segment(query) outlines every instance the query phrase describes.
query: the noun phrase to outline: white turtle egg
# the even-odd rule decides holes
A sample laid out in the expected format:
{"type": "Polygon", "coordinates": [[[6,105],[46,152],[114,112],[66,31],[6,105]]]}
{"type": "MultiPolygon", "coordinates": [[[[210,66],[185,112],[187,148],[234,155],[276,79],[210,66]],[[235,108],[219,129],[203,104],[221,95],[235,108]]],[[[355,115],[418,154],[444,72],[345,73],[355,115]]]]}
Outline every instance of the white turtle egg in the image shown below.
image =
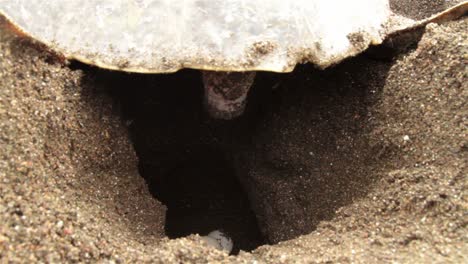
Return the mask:
{"type": "Polygon", "coordinates": [[[206,236],[201,237],[203,241],[205,241],[208,245],[220,250],[227,252],[228,254],[232,251],[233,247],[233,242],[231,238],[221,231],[219,230],[215,230],[211,232],[206,236]]]}

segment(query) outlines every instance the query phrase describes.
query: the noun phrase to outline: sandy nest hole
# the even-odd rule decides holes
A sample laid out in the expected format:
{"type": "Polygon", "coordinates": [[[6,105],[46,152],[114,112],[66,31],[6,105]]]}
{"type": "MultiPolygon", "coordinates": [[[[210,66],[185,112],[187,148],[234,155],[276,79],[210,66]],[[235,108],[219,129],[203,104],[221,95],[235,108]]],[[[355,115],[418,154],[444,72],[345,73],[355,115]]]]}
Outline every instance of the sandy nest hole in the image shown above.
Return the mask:
{"type": "Polygon", "coordinates": [[[196,71],[183,71],[169,75],[144,75],[110,72],[75,63],[64,62],[27,40],[19,38],[2,25],[0,32],[0,115],[0,260],[16,262],[218,262],[228,263],[349,262],[445,262],[462,263],[467,258],[466,221],[467,201],[466,136],[467,90],[466,61],[467,47],[466,18],[441,25],[432,24],[403,51],[390,47],[370,51],[323,72],[305,64],[289,74],[260,73],[252,90],[245,116],[230,122],[213,121],[203,113],[200,74],[196,71]],[[204,235],[217,228],[223,228],[234,240],[236,255],[228,255],[204,245],[196,234],[204,235]]]}

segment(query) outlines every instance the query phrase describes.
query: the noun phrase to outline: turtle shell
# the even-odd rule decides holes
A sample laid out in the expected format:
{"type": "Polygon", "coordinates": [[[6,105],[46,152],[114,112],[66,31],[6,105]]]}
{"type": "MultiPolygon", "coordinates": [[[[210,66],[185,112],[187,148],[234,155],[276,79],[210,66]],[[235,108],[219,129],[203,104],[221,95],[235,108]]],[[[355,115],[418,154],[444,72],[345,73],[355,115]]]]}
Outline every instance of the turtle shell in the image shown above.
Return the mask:
{"type": "Polygon", "coordinates": [[[222,71],[250,71],[257,70],[283,72],[291,71],[297,63],[309,61],[321,66],[326,66],[359,51],[371,43],[380,43],[382,39],[381,27],[388,19],[390,13],[387,0],[297,0],[293,1],[275,0],[203,0],[194,1],[160,0],[93,0],[79,1],[57,0],[0,0],[0,11],[22,31],[68,57],[101,67],[134,72],[156,73],[173,72],[183,68],[191,68],[222,71]],[[354,44],[358,39],[360,43],[358,47],[354,44]]]}
{"type": "Polygon", "coordinates": [[[393,17],[388,0],[297,0],[293,1],[275,0],[88,0],[79,1],[58,0],[0,0],[0,13],[26,34],[40,41],[66,57],[105,68],[134,72],[151,73],[173,72],[183,68],[223,71],[263,71],[286,72],[293,70],[297,63],[311,62],[322,68],[326,67],[363,51],[371,44],[378,44],[391,32],[413,26],[417,23],[412,20],[402,23],[390,23],[393,17]]]}

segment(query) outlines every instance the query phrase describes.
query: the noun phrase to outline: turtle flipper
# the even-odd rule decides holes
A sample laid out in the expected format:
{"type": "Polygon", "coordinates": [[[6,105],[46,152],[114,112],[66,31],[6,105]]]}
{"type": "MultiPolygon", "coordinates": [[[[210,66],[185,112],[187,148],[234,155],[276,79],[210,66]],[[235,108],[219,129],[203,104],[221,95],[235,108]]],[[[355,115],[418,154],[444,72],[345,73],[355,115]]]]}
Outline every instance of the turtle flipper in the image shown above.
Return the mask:
{"type": "Polygon", "coordinates": [[[256,73],[254,72],[224,72],[202,71],[203,80],[205,92],[205,106],[210,116],[217,119],[224,119],[228,120],[240,116],[244,111],[247,99],[248,92],[253,83],[256,73]]]}

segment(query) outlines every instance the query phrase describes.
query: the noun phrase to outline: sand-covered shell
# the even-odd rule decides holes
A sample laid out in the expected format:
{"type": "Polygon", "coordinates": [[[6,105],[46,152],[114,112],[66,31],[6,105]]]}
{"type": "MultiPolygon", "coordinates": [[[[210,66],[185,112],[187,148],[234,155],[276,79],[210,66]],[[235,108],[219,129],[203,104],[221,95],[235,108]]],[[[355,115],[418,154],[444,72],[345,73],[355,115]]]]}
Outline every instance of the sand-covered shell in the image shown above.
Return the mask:
{"type": "MultiPolygon", "coordinates": [[[[55,0],[0,0],[0,12],[24,32],[67,57],[106,68],[135,72],[154,73],[173,72],[183,68],[190,68],[223,71],[264,71],[287,72],[292,70],[297,63],[311,62],[322,68],[363,51],[370,44],[379,44],[386,35],[399,28],[387,26],[392,16],[388,0],[297,0],[293,1],[273,0],[90,0],[83,1],[55,0]]],[[[409,22],[406,27],[413,26],[409,22]]]]}

